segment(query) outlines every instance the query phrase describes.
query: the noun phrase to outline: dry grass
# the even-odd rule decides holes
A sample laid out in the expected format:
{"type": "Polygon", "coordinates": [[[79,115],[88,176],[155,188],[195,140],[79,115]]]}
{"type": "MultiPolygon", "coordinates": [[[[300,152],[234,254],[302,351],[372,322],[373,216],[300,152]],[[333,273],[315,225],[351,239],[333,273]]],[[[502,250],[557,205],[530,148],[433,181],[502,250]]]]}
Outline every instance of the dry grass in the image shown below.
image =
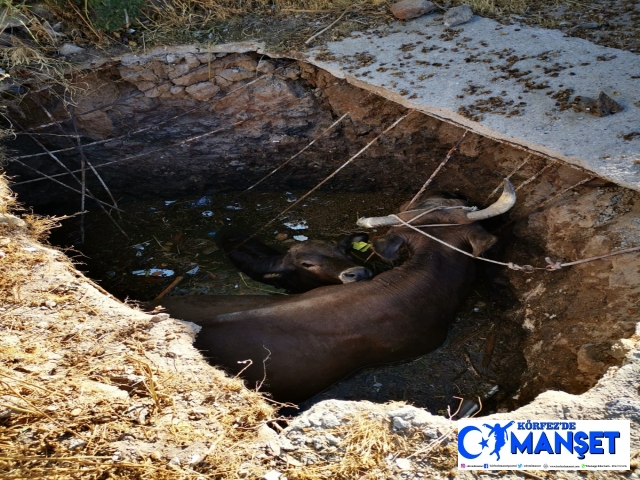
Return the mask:
{"type": "MultiPolygon", "coordinates": [[[[183,359],[184,354],[162,353],[181,339],[187,343],[185,328],[171,322],[159,327],[150,318],[102,297],[58,252],[36,244],[35,235],[44,235],[51,220],[27,216],[30,230],[0,227],[0,343],[0,478],[152,478],[157,479],[196,478],[205,473],[210,478],[237,478],[240,466],[252,476],[259,476],[266,467],[252,460],[256,429],[274,415],[274,409],[258,394],[244,388],[241,383],[206,365],[201,358],[183,359]],[[168,460],[193,447],[193,463],[170,464],[168,460]]],[[[10,213],[16,202],[0,176],[0,213],[10,213]]]]}

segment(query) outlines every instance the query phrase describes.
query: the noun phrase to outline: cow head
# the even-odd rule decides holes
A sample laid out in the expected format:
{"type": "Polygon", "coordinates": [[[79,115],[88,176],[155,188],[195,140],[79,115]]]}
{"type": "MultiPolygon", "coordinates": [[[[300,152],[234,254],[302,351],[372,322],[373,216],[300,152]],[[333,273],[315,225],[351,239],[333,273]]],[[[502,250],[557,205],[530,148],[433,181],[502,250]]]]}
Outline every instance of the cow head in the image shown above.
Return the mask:
{"type": "MultiPolygon", "coordinates": [[[[370,279],[372,275],[371,271],[364,267],[355,265],[349,254],[353,242],[368,241],[368,234],[359,233],[350,235],[337,244],[320,241],[309,241],[293,245],[272,272],[272,278],[279,277],[288,277],[292,279],[292,283],[306,286],[306,290],[321,285],[347,283],[370,279]]],[[[296,288],[287,287],[292,291],[296,288]]]]}
{"type": "Polygon", "coordinates": [[[373,248],[376,253],[387,260],[394,260],[398,258],[400,247],[405,244],[412,250],[422,243],[429,241],[427,237],[403,225],[402,220],[417,228],[428,225],[432,228],[422,227],[426,232],[434,235],[456,246],[470,251],[474,256],[478,256],[496,242],[496,237],[487,233],[480,225],[470,225],[478,220],[490,218],[506,212],[515,204],[516,196],[513,187],[509,181],[505,180],[503,193],[495,203],[482,210],[477,210],[467,207],[463,200],[448,195],[438,194],[428,197],[415,208],[411,209],[401,208],[401,213],[384,217],[361,218],[357,224],[362,227],[371,227],[389,226],[396,227],[383,237],[375,239],[372,243],[373,248]],[[465,228],[455,227],[458,225],[467,227],[465,228]]]}

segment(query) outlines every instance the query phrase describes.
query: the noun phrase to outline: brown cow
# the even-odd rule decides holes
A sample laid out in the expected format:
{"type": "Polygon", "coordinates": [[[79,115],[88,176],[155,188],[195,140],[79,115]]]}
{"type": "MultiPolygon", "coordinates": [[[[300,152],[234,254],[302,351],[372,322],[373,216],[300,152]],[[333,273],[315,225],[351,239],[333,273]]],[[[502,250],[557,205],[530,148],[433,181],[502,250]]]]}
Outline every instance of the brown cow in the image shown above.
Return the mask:
{"type": "MultiPolygon", "coordinates": [[[[322,287],[303,294],[270,301],[270,305],[258,305],[250,309],[208,317],[201,311],[196,321],[202,328],[194,343],[213,364],[223,366],[235,375],[247,366],[245,360],[251,360],[251,365],[242,374],[251,388],[261,385],[278,400],[296,402],[310,397],[363,366],[393,362],[424,354],[438,347],[445,339],[449,325],[466,296],[474,276],[474,260],[439,243],[405,226],[396,226],[386,235],[373,241],[373,249],[385,259],[395,259],[402,246],[408,248],[409,258],[404,264],[380,274],[369,281],[322,287]]],[[[465,202],[440,197],[432,198],[418,209],[397,214],[406,221],[420,215],[417,224],[458,224],[454,226],[428,228],[428,233],[475,256],[479,255],[495,242],[496,238],[488,233],[475,221],[504,213],[515,203],[515,194],[511,185],[505,180],[504,193],[496,203],[481,212],[462,208],[465,202]]],[[[391,216],[359,220],[359,224],[366,227],[399,224],[397,220],[391,216]]],[[[176,317],[188,320],[187,315],[176,317]]]]}

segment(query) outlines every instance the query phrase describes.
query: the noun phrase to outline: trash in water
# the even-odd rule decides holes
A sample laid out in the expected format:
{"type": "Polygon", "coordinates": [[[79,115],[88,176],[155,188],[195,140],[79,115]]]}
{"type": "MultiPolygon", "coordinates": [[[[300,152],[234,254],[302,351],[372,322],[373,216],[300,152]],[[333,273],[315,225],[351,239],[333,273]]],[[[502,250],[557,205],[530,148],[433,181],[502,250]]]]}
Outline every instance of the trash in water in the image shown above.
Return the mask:
{"type": "Polygon", "coordinates": [[[228,204],[225,208],[228,210],[232,210],[236,211],[241,210],[243,209],[240,204],[236,202],[236,203],[229,205],[228,204]]]}
{"type": "Polygon", "coordinates": [[[191,275],[192,275],[196,274],[199,270],[199,266],[196,266],[190,270],[186,271],[186,274],[191,275]]]}
{"type": "Polygon", "coordinates": [[[211,217],[213,216],[213,212],[209,210],[207,210],[202,212],[202,216],[207,217],[211,217]]]}
{"type": "Polygon", "coordinates": [[[296,235],[292,238],[298,241],[304,241],[308,240],[308,237],[303,235],[296,235]]]}
{"type": "Polygon", "coordinates": [[[176,200],[169,200],[164,202],[166,207],[167,206],[168,206],[176,202],[176,200]]]}
{"type": "Polygon", "coordinates": [[[197,201],[192,203],[193,206],[206,206],[211,204],[213,202],[212,201],[211,197],[207,196],[203,196],[198,200],[197,201]]]}
{"type": "Polygon", "coordinates": [[[307,224],[306,220],[301,220],[297,222],[284,222],[283,225],[293,230],[302,230],[307,229],[309,228],[307,224]]]}
{"type": "Polygon", "coordinates": [[[218,231],[210,231],[212,232],[208,232],[207,235],[212,237],[216,236],[217,232],[218,231]]]}
{"type": "Polygon", "coordinates": [[[285,192],[285,194],[287,197],[287,201],[288,203],[292,203],[296,201],[297,200],[297,196],[290,192],[285,192]]]}
{"type": "Polygon", "coordinates": [[[369,248],[370,247],[369,243],[365,242],[352,242],[352,248],[357,251],[364,252],[366,252],[369,248]]]}
{"type": "Polygon", "coordinates": [[[133,275],[143,276],[162,277],[169,277],[174,275],[174,270],[164,269],[152,268],[145,270],[137,270],[132,272],[133,275]]]}

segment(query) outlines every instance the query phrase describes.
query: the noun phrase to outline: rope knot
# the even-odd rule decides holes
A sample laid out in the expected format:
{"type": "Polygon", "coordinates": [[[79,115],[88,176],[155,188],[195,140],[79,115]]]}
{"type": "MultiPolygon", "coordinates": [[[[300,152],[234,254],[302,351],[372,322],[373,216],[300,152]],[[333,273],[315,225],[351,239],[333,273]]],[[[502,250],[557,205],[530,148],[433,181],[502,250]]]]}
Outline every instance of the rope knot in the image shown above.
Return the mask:
{"type": "Polygon", "coordinates": [[[548,265],[544,268],[549,271],[553,271],[560,270],[563,266],[561,262],[555,262],[548,257],[545,257],[545,261],[546,261],[548,265]]]}
{"type": "Polygon", "coordinates": [[[517,271],[522,271],[526,273],[530,273],[534,272],[535,268],[533,266],[529,265],[525,265],[521,266],[510,262],[506,265],[511,269],[517,271]]]}

